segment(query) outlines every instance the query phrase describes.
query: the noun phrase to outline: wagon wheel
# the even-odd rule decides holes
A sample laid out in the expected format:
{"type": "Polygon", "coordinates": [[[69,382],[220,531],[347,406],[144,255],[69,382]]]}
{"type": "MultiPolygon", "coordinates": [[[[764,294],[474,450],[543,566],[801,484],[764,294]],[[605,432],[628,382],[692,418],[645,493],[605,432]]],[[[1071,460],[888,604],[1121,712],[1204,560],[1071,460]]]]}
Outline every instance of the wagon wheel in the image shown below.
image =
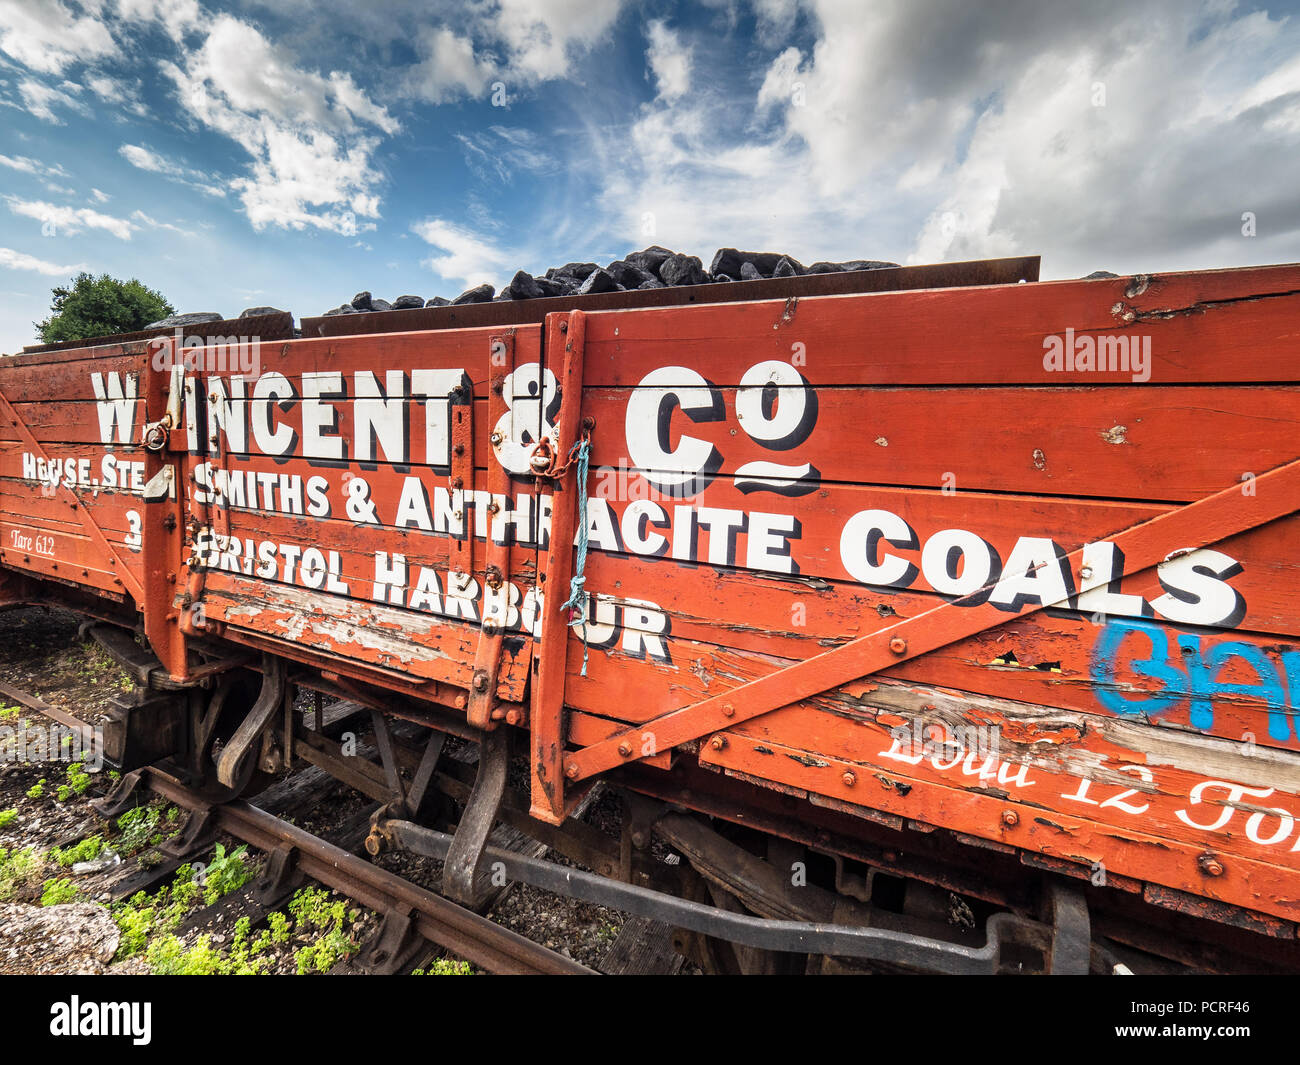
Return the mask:
{"type": "Polygon", "coordinates": [[[245,795],[255,794],[266,787],[274,778],[258,768],[256,758],[245,759],[232,787],[224,784],[217,777],[217,765],[224,750],[256,702],[262,678],[251,671],[239,670],[223,675],[195,722],[190,755],[190,768],[196,779],[195,789],[207,799],[220,803],[245,795]]]}

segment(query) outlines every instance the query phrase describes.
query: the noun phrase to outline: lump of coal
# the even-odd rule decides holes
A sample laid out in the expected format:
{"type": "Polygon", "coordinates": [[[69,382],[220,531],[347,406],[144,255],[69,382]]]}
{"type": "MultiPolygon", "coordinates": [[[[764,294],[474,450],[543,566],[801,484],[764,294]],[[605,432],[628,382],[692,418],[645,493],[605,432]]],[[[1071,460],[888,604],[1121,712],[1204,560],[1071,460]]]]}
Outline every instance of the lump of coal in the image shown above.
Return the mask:
{"type": "Polygon", "coordinates": [[[782,256],[773,271],[772,278],[780,278],[798,276],[804,273],[802,265],[795,260],[788,256],[782,256]]]}
{"type": "Polygon", "coordinates": [[[891,268],[896,268],[900,265],[894,262],[873,260],[850,260],[838,264],[843,271],[858,271],[891,268]]]}
{"type": "Polygon", "coordinates": [[[442,296],[437,296],[430,299],[425,303],[425,307],[440,307],[450,305],[450,301],[442,296]]]}
{"type": "Polygon", "coordinates": [[[656,278],[652,277],[635,287],[642,290],[668,287],[664,283],[656,278]]]}
{"type": "Polygon", "coordinates": [[[659,277],[667,285],[689,285],[705,283],[708,279],[704,272],[701,260],[697,257],[675,254],[662,262],[659,271],[659,277]]]}
{"type": "Polygon", "coordinates": [[[725,273],[734,277],[740,276],[741,266],[746,262],[751,263],[763,277],[770,277],[782,257],[782,253],[764,253],[741,251],[731,248],[722,248],[715,254],[709,272],[714,275],[725,273]]]}
{"type": "MultiPolygon", "coordinates": [[[[532,278],[544,298],[564,295],[573,290],[559,281],[544,277],[532,278]]],[[[576,289],[576,283],[572,287],[576,289]]]]}
{"type": "Polygon", "coordinates": [[[657,274],[660,267],[665,260],[671,257],[674,253],[668,249],[653,244],[642,251],[630,253],[626,256],[624,261],[639,267],[651,274],[657,274]]]}
{"type": "Polygon", "coordinates": [[[280,309],[269,306],[259,306],[244,309],[239,316],[240,319],[264,316],[266,315],[288,313],[280,309]]]}
{"type": "Polygon", "coordinates": [[[483,303],[492,301],[496,289],[491,284],[485,283],[465,291],[451,301],[451,305],[456,306],[477,303],[483,303]]]}
{"type": "Polygon", "coordinates": [[[1104,270],[1098,270],[1086,275],[1083,279],[1087,280],[1098,279],[1107,279],[1116,278],[1120,275],[1104,270]]]}
{"type": "Polygon", "coordinates": [[[149,324],[145,329],[182,327],[226,320],[223,315],[215,312],[193,312],[173,315],[149,324]]]}
{"type": "Polygon", "coordinates": [[[384,311],[388,311],[393,309],[392,304],[385,300],[376,298],[371,300],[370,310],[375,312],[384,311]]]}
{"type": "Polygon", "coordinates": [[[616,283],[626,289],[636,289],[645,281],[656,277],[651,271],[629,261],[619,260],[610,264],[606,270],[616,283]]]}
{"type": "Polygon", "coordinates": [[[577,279],[579,282],[583,281],[598,268],[598,264],[589,262],[579,263],[568,263],[561,267],[548,269],[545,276],[549,279],[555,279],[557,275],[561,275],[577,279]]]}
{"type": "Polygon", "coordinates": [[[752,280],[758,280],[764,277],[752,262],[746,262],[741,265],[739,273],[739,279],[743,281],[752,280]]]}
{"type": "Polygon", "coordinates": [[[503,288],[501,295],[502,299],[515,300],[542,298],[544,292],[533,277],[525,271],[520,270],[514,276],[509,284],[503,288]]]}
{"type": "Polygon", "coordinates": [[[372,309],[372,296],[369,290],[357,293],[350,302],[353,309],[359,311],[368,311],[372,309]]]}
{"type": "Polygon", "coordinates": [[[587,275],[576,294],[583,295],[613,291],[617,291],[619,287],[610,274],[603,269],[597,268],[587,275]]]}
{"type": "Polygon", "coordinates": [[[422,297],[415,295],[402,295],[392,302],[393,309],[406,309],[421,308],[425,305],[422,297]]]}

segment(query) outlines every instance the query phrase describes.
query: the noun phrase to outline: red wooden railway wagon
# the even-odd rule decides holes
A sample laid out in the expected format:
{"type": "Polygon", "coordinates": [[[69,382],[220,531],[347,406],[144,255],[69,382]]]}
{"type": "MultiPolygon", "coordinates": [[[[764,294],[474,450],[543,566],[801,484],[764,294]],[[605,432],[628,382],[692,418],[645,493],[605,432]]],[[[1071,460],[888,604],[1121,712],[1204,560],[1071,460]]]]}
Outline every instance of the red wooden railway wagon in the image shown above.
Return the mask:
{"type": "Polygon", "coordinates": [[[367,843],[445,856],[448,893],[471,899],[494,821],[507,819],[600,873],[571,891],[678,925],[681,948],[718,969],[831,968],[848,962],[972,972],[1180,964],[1204,968],[1296,969],[1300,902],[1300,613],[1295,593],[1300,533],[1300,266],[1038,283],[1036,259],[877,271],[851,282],[810,279],[304,321],[302,339],[145,337],[11,357],[0,370],[0,558],[6,603],[61,602],[99,620],[94,631],[144,682],[110,728],[110,746],[127,767],[162,756],[216,793],[232,795],[305,758],[387,803],[367,843]],[[353,758],[290,709],[299,688],[373,708],[379,763],[353,758]],[[624,796],[622,840],[609,843],[570,816],[598,782],[624,796]],[[437,762],[447,732],[482,743],[476,780],[453,780],[437,762]],[[530,793],[521,801],[505,788],[510,751],[525,753],[530,793]],[[673,868],[655,859],[655,834],[688,860],[673,868]],[[420,727],[414,750],[389,731],[389,719],[420,727]],[[425,817],[436,785],[461,804],[425,817]]]}

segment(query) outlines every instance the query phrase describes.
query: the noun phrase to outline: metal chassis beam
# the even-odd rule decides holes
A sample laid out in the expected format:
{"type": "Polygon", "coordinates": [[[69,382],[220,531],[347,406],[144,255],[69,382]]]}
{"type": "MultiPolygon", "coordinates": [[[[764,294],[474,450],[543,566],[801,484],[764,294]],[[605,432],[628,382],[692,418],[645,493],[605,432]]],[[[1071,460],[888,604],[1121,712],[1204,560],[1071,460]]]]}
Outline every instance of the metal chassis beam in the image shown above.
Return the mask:
{"type": "MultiPolygon", "coordinates": [[[[993,974],[999,971],[1004,944],[1013,942],[1050,951],[1054,932],[1046,926],[1007,912],[992,915],[986,925],[986,942],[978,948],[889,929],[763,918],[682,899],[655,890],[615,881],[578,869],[489,846],[484,849],[483,858],[503,864],[505,876],[551,892],[671,924],[741,945],[782,952],[842,956],[957,974],[993,974]]],[[[403,820],[380,820],[374,828],[393,845],[436,859],[444,859],[452,846],[453,836],[403,820]]]]}

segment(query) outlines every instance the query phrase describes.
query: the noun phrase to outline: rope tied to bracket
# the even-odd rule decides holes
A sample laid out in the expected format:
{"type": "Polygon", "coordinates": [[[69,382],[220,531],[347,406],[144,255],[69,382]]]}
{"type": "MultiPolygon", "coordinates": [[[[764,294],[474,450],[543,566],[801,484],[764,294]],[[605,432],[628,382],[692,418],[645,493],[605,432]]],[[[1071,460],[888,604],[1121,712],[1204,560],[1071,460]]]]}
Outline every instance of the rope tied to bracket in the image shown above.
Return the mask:
{"type": "Polygon", "coordinates": [[[586,677],[588,665],[588,630],[587,626],[590,595],[585,589],[585,566],[588,552],[589,530],[587,487],[590,451],[590,432],[573,444],[561,473],[576,461],[577,467],[577,510],[578,540],[576,548],[574,569],[570,584],[570,597],[560,608],[570,610],[569,628],[577,628],[580,624],[584,650],[581,676],[586,677]]]}

